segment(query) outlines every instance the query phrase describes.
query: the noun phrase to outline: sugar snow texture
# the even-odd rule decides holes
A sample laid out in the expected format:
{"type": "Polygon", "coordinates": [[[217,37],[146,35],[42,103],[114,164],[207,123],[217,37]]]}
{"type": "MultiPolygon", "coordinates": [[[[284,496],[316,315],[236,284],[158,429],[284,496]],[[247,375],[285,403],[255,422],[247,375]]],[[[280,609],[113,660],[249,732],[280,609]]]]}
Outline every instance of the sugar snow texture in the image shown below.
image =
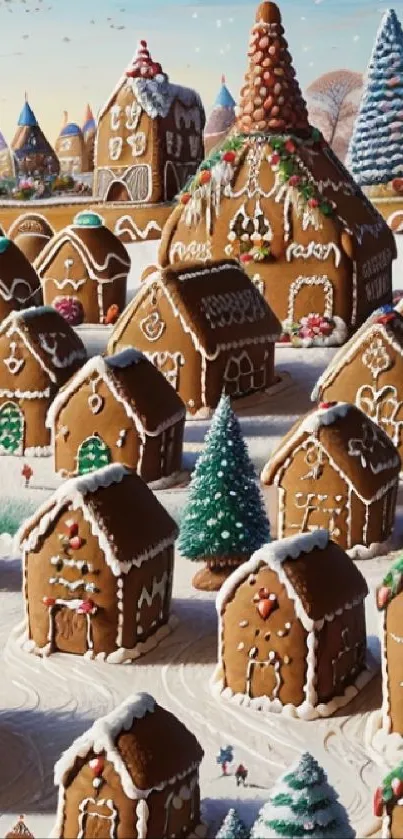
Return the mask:
{"type": "MultiPolygon", "coordinates": [[[[297,558],[303,553],[309,553],[316,549],[325,549],[329,541],[329,533],[325,530],[319,529],[310,533],[306,533],[280,540],[267,544],[253,554],[250,560],[239,566],[224,582],[216,598],[216,607],[219,615],[225,604],[230,598],[234,590],[251,574],[255,573],[263,563],[277,573],[281,572],[281,565],[284,561],[297,558]]],[[[295,599],[295,593],[291,599],[295,599]]]]}
{"type": "Polygon", "coordinates": [[[105,752],[107,760],[111,762],[120,778],[123,789],[128,798],[133,799],[144,797],[150,790],[140,790],[135,786],[123,759],[117,750],[115,741],[122,732],[130,730],[135,720],[140,720],[148,713],[154,713],[156,703],[152,696],[146,693],[140,693],[130,697],[117,708],[103,718],[96,720],[92,727],[74,742],[70,748],[65,751],[55,767],[54,778],[56,786],[62,784],[66,775],[74,765],[75,761],[79,756],[85,758],[92,749],[96,755],[105,752]]]}
{"type": "Polygon", "coordinates": [[[299,427],[298,432],[300,433],[304,432],[311,433],[318,431],[320,427],[331,425],[339,419],[344,418],[347,414],[351,407],[351,404],[340,402],[326,409],[320,408],[315,412],[309,415],[304,419],[299,427]]]}
{"type": "Polygon", "coordinates": [[[122,369],[129,367],[146,358],[143,353],[133,348],[127,348],[117,354],[112,356],[105,356],[104,361],[108,367],[122,369]]]}
{"type": "Polygon", "coordinates": [[[59,501],[68,500],[78,493],[84,497],[88,494],[96,492],[99,488],[105,488],[122,481],[125,476],[130,474],[130,470],[119,464],[112,464],[99,469],[94,472],[84,476],[70,479],[63,483],[56,491],[54,495],[54,500],[58,503],[59,501]]]}
{"type": "Polygon", "coordinates": [[[315,837],[315,839],[354,839],[355,834],[350,825],[346,813],[337,800],[337,795],[327,782],[326,774],[313,757],[308,753],[304,753],[294,766],[278,780],[271,792],[268,801],[262,808],[250,834],[251,839],[269,839],[292,837],[315,837]]]}
{"type": "Polygon", "coordinates": [[[223,395],[214,415],[205,443],[205,448],[198,460],[191,481],[188,500],[183,513],[179,541],[179,548],[182,554],[190,559],[238,557],[248,555],[270,539],[269,525],[258,485],[255,472],[244,441],[239,421],[232,410],[229,398],[223,395]]]}
{"type": "Polygon", "coordinates": [[[403,173],[403,126],[401,115],[403,108],[403,32],[399,21],[394,10],[390,9],[384,14],[377,36],[367,71],[366,87],[350,144],[347,160],[347,165],[359,185],[370,185],[388,182],[403,173]]]}

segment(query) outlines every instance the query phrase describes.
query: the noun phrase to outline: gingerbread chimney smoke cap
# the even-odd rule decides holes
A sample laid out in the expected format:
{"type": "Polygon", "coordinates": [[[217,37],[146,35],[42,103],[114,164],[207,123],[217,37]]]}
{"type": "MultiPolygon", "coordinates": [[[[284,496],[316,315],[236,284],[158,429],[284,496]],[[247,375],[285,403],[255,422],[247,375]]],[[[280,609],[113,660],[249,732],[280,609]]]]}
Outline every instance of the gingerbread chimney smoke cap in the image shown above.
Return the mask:
{"type": "Polygon", "coordinates": [[[251,30],[248,53],[249,66],[241,92],[237,112],[237,128],[243,133],[254,133],[275,134],[294,133],[305,135],[310,133],[307,109],[297,80],[281,23],[281,17],[278,7],[273,2],[262,2],[258,8],[256,15],[256,21],[251,30]]]}
{"type": "Polygon", "coordinates": [[[163,72],[160,64],[152,60],[147,44],[146,40],[140,40],[138,45],[136,54],[131,65],[126,72],[126,76],[132,78],[140,78],[151,79],[163,72]]]}
{"type": "Polygon", "coordinates": [[[266,0],[260,4],[257,10],[255,19],[257,23],[263,22],[269,24],[281,24],[281,15],[280,11],[278,7],[275,3],[266,0]]]}

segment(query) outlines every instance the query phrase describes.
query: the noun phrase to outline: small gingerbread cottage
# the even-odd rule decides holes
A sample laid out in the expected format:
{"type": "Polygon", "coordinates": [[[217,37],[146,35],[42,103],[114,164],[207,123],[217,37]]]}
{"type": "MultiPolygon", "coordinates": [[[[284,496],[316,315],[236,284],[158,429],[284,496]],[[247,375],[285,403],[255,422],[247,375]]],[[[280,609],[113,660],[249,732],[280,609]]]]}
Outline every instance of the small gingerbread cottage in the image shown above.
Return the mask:
{"type": "Polygon", "coordinates": [[[104,224],[100,216],[90,211],[79,213],[75,218],[73,224],[55,234],[41,252],[34,263],[42,284],[45,304],[53,306],[62,314],[70,325],[75,326],[85,323],[112,323],[124,309],[126,298],[127,278],[130,270],[131,260],[125,247],[120,241],[104,224]]]}
{"type": "Polygon", "coordinates": [[[79,368],[87,358],[85,347],[74,331],[53,308],[39,307],[12,313],[0,323],[0,454],[27,455],[50,455],[50,434],[45,425],[47,411],[58,390],[79,368]]]}
{"type": "Polygon", "coordinates": [[[94,195],[105,201],[126,201],[151,204],[172,200],[196,171],[204,156],[203,141],[205,114],[200,97],[193,90],[171,83],[159,64],[152,60],[145,41],[141,41],[133,61],[120,80],[99,114],[95,146],[94,195]]]}
{"type": "Polygon", "coordinates": [[[23,214],[14,221],[8,231],[8,238],[16,244],[26,257],[32,265],[45,246],[54,235],[54,231],[45,217],[37,213],[33,212],[23,214]]]}
{"type": "Polygon", "coordinates": [[[219,623],[218,667],[213,678],[213,687],[228,698],[233,698],[260,710],[287,710],[304,719],[329,715],[348,702],[363,684],[368,674],[366,670],[366,635],[364,600],[368,593],[366,581],[354,563],[339,546],[330,541],[328,531],[318,530],[273,542],[256,551],[248,562],[241,564],[223,584],[216,601],[219,623]]]}
{"type": "Polygon", "coordinates": [[[14,158],[15,171],[18,178],[30,177],[43,179],[50,178],[60,173],[60,165],[56,154],[44,134],[26,98],[19,117],[17,130],[13,139],[11,147],[14,158]]]}
{"type": "Polygon", "coordinates": [[[134,346],[143,351],[175,388],[185,403],[189,414],[208,413],[216,408],[223,391],[234,398],[270,387],[275,382],[274,361],[274,343],[280,332],[280,324],[237,261],[227,260],[201,265],[180,265],[151,273],[144,279],[139,290],[115,326],[108,344],[108,352],[112,353],[127,346],[134,346]]]}
{"type": "Polygon", "coordinates": [[[297,421],[282,441],[262,471],[261,480],[268,489],[269,515],[272,533],[279,539],[312,530],[319,527],[328,529],[332,540],[346,550],[367,555],[391,536],[394,525],[399,476],[401,465],[399,453],[388,436],[361,411],[352,405],[341,403],[322,403],[313,411],[297,421]]]}
{"type": "Polygon", "coordinates": [[[11,830],[6,834],[5,839],[25,839],[34,839],[34,837],[26,825],[24,820],[24,816],[20,815],[17,822],[11,830]]]}
{"type": "Polygon", "coordinates": [[[16,244],[5,236],[0,236],[0,322],[14,310],[19,310],[41,304],[42,300],[42,293],[38,275],[24,254],[16,244]]]}
{"type": "Polygon", "coordinates": [[[23,591],[26,609],[26,650],[45,657],[55,651],[102,658],[114,664],[132,660],[148,650],[166,633],[170,610],[176,525],[151,491],[137,475],[118,463],[100,469],[89,475],[64,482],[22,527],[15,539],[22,551],[24,572],[23,591]]]}
{"type": "Polygon", "coordinates": [[[132,837],[136,839],[153,839],[157,837],[191,837],[195,839],[206,835],[206,829],[200,823],[199,767],[204,753],[196,738],[174,715],[163,708],[147,693],[140,693],[130,697],[106,716],[96,720],[91,728],[75,741],[55,765],[55,782],[59,787],[57,822],[52,835],[57,839],[90,839],[94,837],[132,837]]]}
{"type": "Polygon", "coordinates": [[[82,130],[76,123],[68,122],[68,115],[66,111],[64,114],[64,123],[55,144],[55,151],[59,160],[61,173],[67,175],[75,175],[88,171],[88,163],[86,146],[82,130]]]}
{"type": "Polygon", "coordinates": [[[382,839],[400,839],[403,835],[403,761],[385,777],[382,783],[375,791],[373,804],[374,816],[379,819],[382,818],[382,839]]]}
{"type": "Polygon", "coordinates": [[[403,638],[402,623],[401,619],[403,599],[403,558],[401,557],[393,563],[376,592],[376,600],[381,619],[382,669],[383,682],[382,687],[383,702],[382,711],[382,727],[387,734],[396,733],[403,737],[403,700],[402,693],[403,671],[402,650],[403,638]]]}
{"type": "Polygon", "coordinates": [[[403,316],[390,306],[375,312],[340,350],[336,354],[318,381],[312,393],[312,400],[331,401],[342,399],[354,404],[363,411],[388,434],[403,457],[403,316]]]}
{"type": "Polygon", "coordinates": [[[392,263],[397,254],[394,238],[383,218],[362,192],[319,132],[309,125],[306,107],[292,65],[278,7],[267,0],[259,5],[249,44],[249,69],[241,92],[237,121],[226,141],[203,162],[193,180],[187,184],[164,228],[159,254],[159,264],[164,268],[177,262],[235,257],[241,261],[282,324],[283,340],[302,346],[339,345],[380,305],[392,302],[392,263]]]}
{"type": "Polygon", "coordinates": [[[46,423],[51,432],[55,471],[64,477],[87,473],[112,462],[122,463],[135,470],[147,482],[155,481],[172,475],[181,469],[183,439],[186,408],[175,390],[149,360],[140,352],[131,348],[109,357],[95,356],[89,359],[56,396],[48,412],[46,423]]]}

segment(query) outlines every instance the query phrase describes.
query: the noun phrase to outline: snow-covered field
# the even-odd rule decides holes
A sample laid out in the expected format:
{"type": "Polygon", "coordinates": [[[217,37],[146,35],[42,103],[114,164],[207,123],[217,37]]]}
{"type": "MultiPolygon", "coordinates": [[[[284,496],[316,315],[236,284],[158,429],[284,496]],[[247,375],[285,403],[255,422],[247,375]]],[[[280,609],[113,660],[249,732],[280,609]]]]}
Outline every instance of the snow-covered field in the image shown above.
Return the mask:
{"type": "MultiPolygon", "coordinates": [[[[56,802],[52,776],[53,764],[64,749],[97,718],[107,712],[130,693],[145,689],[186,723],[197,736],[206,752],[201,770],[201,787],[204,815],[209,825],[208,837],[214,837],[217,825],[229,807],[235,805],[250,825],[278,775],[304,750],[308,748],[326,769],[360,837],[378,836],[379,824],[372,814],[372,794],[387,768],[385,758],[371,749],[365,734],[377,724],[381,702],[380,677],[377,673],[361,694],[332,719],[307,722],[261,713],[220,702],[210,694],[209,683],[216,662],[217,630],[214,595],[193,590],[190,582],[196,566],[177,556],[173,592],[173,611],[179,620],[178,626],[160,646],[132,666],[118,667],[60,654],[43,661],[20,650],[22,611],[20,559],[0,558],[0,635],[2,687],[0,693],[0,838],[21,813],[26,813],[26,823],[37,838],[48,835],[53,824],[56,802]],[[235,756],[233,769],[241,762],[249,769],[248,786],[237,788],[233,773],[223,778],[215,759],[221,746],[233,745],[235,756]]],[[[277,369],[291,375],[284,388],[266,399],[264,416],[239,416],[254,465],[259,472],[278,439],[282,437],[293,421],[310,407],[309,394],[314,383],[335,350],[298,350],[282,347],[277,351],[277,369]]],[[[50,458],[29,460],[35,472],[28,490],[21,475],[22,460],[7,457],[0,460],[1,489],[0,530],[8,523],[11,528],[47,496],[56,485],[50,458]]],[[[191,421],[186,424],[184,467],[191,469],[202,444],[208,421],[191,421]]],[[[358,563],[373,590],[391,559],[383,557],[358,563]]],[[[177,519],[185,499],[186,488],[158,491],[159,498],[177,519]]],[[[146,264],[155,261],[156,243],[148,243],[131,249],[138,277],[146,264]]],[[[377,618],[371,593],[367,603],[367,623],[371,648],[378,661],[377,618]]],[[[86,339],[92,352],[103,349],[98,330],[87,330],[86,339]]],[[[402,285],[396,275],[394,287],[402,285]]],[[[131,287],[135,285],[133,265],[131,287]]]]}

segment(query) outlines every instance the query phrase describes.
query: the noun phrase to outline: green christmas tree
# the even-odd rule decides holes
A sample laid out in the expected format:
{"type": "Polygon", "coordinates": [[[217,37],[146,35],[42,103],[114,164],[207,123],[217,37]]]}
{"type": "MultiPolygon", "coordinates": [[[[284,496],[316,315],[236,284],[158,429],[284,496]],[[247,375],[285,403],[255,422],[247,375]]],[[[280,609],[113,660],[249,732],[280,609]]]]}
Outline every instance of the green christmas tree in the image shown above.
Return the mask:
{"type": "Polygon", "coordinates": [[[336,793],[328,783],[326,774],[310,753],[304,753],[296,764],[276,782],[268,801],[262,808],[250,834],[252,839],[296,839],[312,837],[316,839],[354,839],[355,834],[348,820],[347,814],[338,801],[336,793]]]}
{"type": "Polygon", "coordinates": [[[106,466],[111,462],[111,454],[109,449],[99,435],[94,435],[84,440],[81,445],[78,454],[78,474],[83,475],[106,466]]]}
{"type": "Polygon", "coordinates": [[[216,836],[216,839],[248,839],[249,833],[247,828],[240,818],[237,812],[233,807],[228,812],[216,836]]]}
{"type": "Polygon", "coordinates": [[[212,575],[196,576],[193,582],[196,587],[216,590],[222,583],[222,574],[227,577],[232,568],[249,558],[251,554],[270,539],[269,523],[264,508],[253,465],[249,457],[238,420],[232,410],[229,397],[223,395],[213,417],[210,429],[206,437],[204,450],[197,462],[190,485],[188,501],[183,512],[178,545],[182,554],[192,560],[205,560],[210,571],[218,573],[215,581],[212,575]]]}

